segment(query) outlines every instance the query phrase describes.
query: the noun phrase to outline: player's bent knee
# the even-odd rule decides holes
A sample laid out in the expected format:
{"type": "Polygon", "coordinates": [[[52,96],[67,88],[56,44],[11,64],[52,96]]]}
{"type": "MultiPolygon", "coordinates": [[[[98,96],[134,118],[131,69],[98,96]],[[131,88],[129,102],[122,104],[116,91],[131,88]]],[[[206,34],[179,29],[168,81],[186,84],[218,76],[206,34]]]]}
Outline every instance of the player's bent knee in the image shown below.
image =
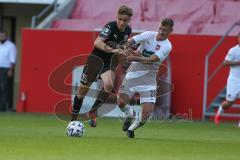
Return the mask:
{"type": "Polygon", "coordinates": [[[127,103],[122,99],[119,99],[118,102],[118,106],[121,108],[125,107],[127,103]]]}

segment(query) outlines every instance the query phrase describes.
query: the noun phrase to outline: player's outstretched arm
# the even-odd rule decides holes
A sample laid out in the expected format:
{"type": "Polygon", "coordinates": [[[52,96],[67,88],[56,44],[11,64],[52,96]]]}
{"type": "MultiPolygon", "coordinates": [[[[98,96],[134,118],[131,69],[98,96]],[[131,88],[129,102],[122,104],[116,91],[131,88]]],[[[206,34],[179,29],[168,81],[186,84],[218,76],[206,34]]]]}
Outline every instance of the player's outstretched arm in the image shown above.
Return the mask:
{"type": "Polygon", "coordinates": [[[139,56],[131,54],[127,57],[128,62],[129,61],[132,61],[146,63],[151,63],[156,62],[160,60],[159,57],[154,54],[149,57],[139,56]]]}
{"type": "Polygon", "coordinates": [[[95,47],[108,53],[111,53],[114,49],[109,46],[104,42],[105,40],[105,38],[101,37],[97,37],[94,43],[94,45],[95,47]]]}
{"type": "Polygon", "coordinates": [[[123,50],[119,48],[113,48],[105,43],[105,38],[101,37],[97,37],[97,38],[94,43],[94,45],[95,47],[108,53],[121,54],[123,54],[123,50]]]}
{"type": "Polygon", "coordinates": [[[240,61],[232,61],[224,60],[224,63],[223,61],[224,66],[240,66],[240,61]]]}

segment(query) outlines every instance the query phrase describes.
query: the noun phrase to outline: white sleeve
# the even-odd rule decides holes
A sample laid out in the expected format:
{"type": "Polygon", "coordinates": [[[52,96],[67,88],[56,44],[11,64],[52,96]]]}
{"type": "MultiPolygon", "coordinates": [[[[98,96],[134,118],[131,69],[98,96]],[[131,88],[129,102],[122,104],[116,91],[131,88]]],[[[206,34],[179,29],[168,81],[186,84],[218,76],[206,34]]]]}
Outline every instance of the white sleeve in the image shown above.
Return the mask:
{"type": "Polygon", "coordinates": [[[157,56],[160,60],[161,61],[165,60],[169,54],[171,50],[171,47],[168,47],[164,46],[166,47],[161,47],[160,50],[159,50],[153,54],[157,55],[157,56]]]}
{"type": "Polygon", "coordinates": [[[136,35],[132,37],[137,44],[138,44],[148,39],[152,36],[151,32],[147,31],[145,32],[144,32],[140,34],[136,35]]]}
{"type": "Polygon", "coordinates": [[[229,61],[233,61],[234,59],[234,53],[232,47],[228,52],[228,53],[225,58],[225,60],[229,61]]]}
{"type": "Polygon", "coordinates": [[[10,52],[9,55],[10,62],[14,64],[16,63],[17,50],[15,45],[13,44],[12,44],[9,51],[10,52]]]}

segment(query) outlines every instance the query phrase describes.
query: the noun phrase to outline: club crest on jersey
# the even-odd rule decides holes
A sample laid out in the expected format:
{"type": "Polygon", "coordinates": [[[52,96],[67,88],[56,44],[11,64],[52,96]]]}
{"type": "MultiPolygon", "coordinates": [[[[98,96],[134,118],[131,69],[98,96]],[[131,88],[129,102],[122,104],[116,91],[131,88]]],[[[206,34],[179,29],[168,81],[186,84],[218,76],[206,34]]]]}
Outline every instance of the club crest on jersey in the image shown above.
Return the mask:
{"type": "Polygon", "coordinates": [[[104,35],[108,35],[110,33],[110,29],[108,27],[104,27],[102,33],[104,35]]]}
{"type": "Polygon", "coordinates": [[[158,43],[155,48],[157,50],[161,49],[160,48],[160,45],[158,43]]]}

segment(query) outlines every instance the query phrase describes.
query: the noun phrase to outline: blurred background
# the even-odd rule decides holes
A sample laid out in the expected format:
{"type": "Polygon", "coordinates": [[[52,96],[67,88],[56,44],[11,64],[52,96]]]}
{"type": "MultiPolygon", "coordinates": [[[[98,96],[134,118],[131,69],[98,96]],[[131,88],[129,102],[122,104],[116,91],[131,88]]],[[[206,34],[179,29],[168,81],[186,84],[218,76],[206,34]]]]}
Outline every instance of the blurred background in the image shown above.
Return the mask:
{"type": "MultiPolygon", "coordinates": [[[[185,116],[195,119],[208,119],[215,114],[216,109],[225,97],[225,86],[228,73],[228,69],[222,67],[222,62],[229,48],[237,44],[236,36],[240,29],[240,16],[239,12],[240,4],[240,0],[0,0],[0,28],[8,31],[9,35],[9,39],[15,43],[18,51],[14,77],[12,85],[13,92],[9,99],[10,103],[9,107],[18,112],[28,112],[55,113],[57,105],[64,99],[70,100],[66,105],[70,104],[72,95],[75,92],[81,70],[74,75],[74,68],[84,66],[84,59],[90,54],[95,39],[101,29],[108,21],[115,20],[117,8],[122,5],[126,5],[132,8],[134,13],[130,24],[133,29],[134,34],[147,30],[157,31],[161,19],[165,17],[171,17],[175,22],[173,34],[170,39],[173,45],[173,50],[169,58],[164,64],[163,68],[159,72],[159,95],[155,112],[157,117],[173,115],[185,116]],[[68,62],[73,58],[80,55],[83,55],[78,62],[68,62]],[[62,69],[59,74],[53,75],[58,68],[62,69]]],[[[224,116],[231,119],[239,118],[239,105],[237,105],[224,116]]],[[[112,116],[118,116],[117,110],[109,115],[112,116]]],[[[118,78],[123,75],[119,70],[118,78]]],[[[121,79],[117,82],[116,86],[120,85],[121,79]]],[[[63,108],[58,112],[67,112],[63,108]]]]}

